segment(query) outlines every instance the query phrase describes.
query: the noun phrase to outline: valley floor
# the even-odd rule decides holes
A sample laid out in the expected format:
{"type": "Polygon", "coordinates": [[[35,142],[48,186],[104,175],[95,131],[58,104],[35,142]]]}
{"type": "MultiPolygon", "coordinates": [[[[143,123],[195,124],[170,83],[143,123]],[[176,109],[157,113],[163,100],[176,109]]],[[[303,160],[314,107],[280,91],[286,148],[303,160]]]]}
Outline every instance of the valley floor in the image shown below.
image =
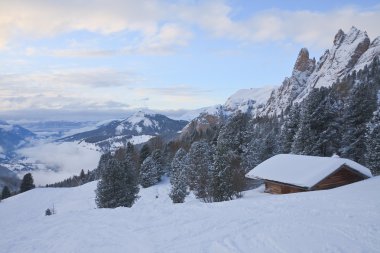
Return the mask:
{"type": "Polygon", "coordinates": [[[140,198],[132,208],[96,209],[94,201],[96,182],[73,188],[38,188],[5,200],[0,203],[0,252],[39,252],[140,252],[213,252],[217,253],[232,252],[380,252],[380,176],[365,181],[332,190],[284,195],[271,195],[262,193],[260,189],[245,192],[244,197],[233,201],[218,203],[203,203],[189,196],[186,203],[173,205],[168,196],[170,185],[167,180],[153,187],[140,190],[140,198]],[[54,205],[57,213],[51,216],[45,216],[45,210],[54,205]]]}

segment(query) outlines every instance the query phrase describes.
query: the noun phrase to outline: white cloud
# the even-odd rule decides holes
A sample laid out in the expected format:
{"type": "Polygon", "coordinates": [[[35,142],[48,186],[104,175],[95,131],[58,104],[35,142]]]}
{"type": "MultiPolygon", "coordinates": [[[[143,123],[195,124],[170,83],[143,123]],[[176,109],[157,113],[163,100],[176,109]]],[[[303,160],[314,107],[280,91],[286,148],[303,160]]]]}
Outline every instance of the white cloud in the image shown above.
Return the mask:
{"type": "MultiPolygon", "coordinates": [[[[177,24],[170,23],[170,16],[168,11],[172,8],[164,1],[145,1],[123,0],[114,0],[110,1],[100,0],[84,2],[80,2],[73,0],[63,1],[47,0],[35,0],[35,1],[23,0],[17,1],[5,0],[0,2],[0,49],[6,48],[12,39],[25,37],[37,39],[51,37],[61,34],[74,31],[87,31],[104,35],[108,35],[120,32],[137,32],[136,38],[139,44],[139,48],[144,52],[149,49],[155,53],[158,49],[168,49],[168,43],[172,42],[174,46],[186,44],[184,38],[188,38],[189,31],[183,31],[183,27],[177,24]],[[142,50],[148,46],[147,50],[142,50]]],[[[57,56],[105,56],[111,54],[118,53],[118,51],[98,49],[98,48],[87,50],[82,49],[78,50],[70,48],[65,49],[41,52],[51,54],[57,56]]],[[[37,52],[32,48],[28,48],[26,54],[33,55],[37,52]]],[[[140,50],[133,50],[138,53],[140,50]]]]}
{"type": "MultiPolygon", "coordinates": [[[[318,11],[304,10],[298,11],[278,10],[264,10],[260,12],[255,12],[245,19],[236,19],[236,12],[232,2],[222,1],[202,1],[173,3],[169,1],[97,0],[84,3],[73,0],[64,1],[48,0],[21,0],[17,1],[9,0],[2,0],[0,4],[0,49],[6,47],[12,39],[27,37],[32,38],[46,38],[73,31],[87,31],[104,35],[108,35],[120,32],[136,32],[135,39],[126,44],[124,50],[105,50],[101,48],[72,48],[62,49],[45,52],[57,56],[71,57],[75,56],[104,56],[122,53],[165,54],[177,46],[186,46],[192,37],[191,26],[200,27],[214,36],[251,43],[273,41],[284,41],[288,40],[310,46],[327,47],[331,45],[331,38],[340,27],[347,31],[353,25],[368,31],[370,35],[375,36],[379,35],[380,11],[379,5],[369,10],[358,7],[343,6],[339,9],[327,11],[318,11]]],[[[32,54],[37,53],[30,47],[26,54],[32,54]]]]}
{"type": "Polygon", "coordinates": [[[42,72],[36,72],[24,74],[4,74],[0,75],[0,87],[8,86],[9,87],[24,87],[27,82],[29,87],[34,88],[39,87],[44,90],[48,88],[56,90],[61,89],[84,87],[90,87],[95,88],[108,87],[129,86],[143,81],[143,78],[136,74],[130,71],[118,71],[108,68],[82,68],[69,69],[62,68],[58,69],[47,69],[42,72]]]}
{"type": "Polygon", "coordinates": [[[93,69],[72,69],[48,70],[44,73],[14,74],[6,74],[0,75],[0,110],[42,109],[69,109],[74,110],[86,108],[89,109],[125,109],[129,107],[124,97],[124,92],[144,81],[139,75],[126,71],[117,71],[105,68],[95,68],[93,69]]]}
{"type": "Polygon", "coordinates": [[[144,103],[144,105],[153,108],[163,110],[169,110],[175,108],[194,108],[194,104],[198,107],[210,106],[218,102],[215,98],[212,90],[203,89],[195,88],[190,85],[171,85],[173,86],[157,87],[138,87],[132,90],[137,97],[141,97],[144,103]]]}
{"type": "Polygon", "coordinates": [[[100,156],[100,152],[77,143],[66,142],[64,143],[46,143],[37,144],[36,146],[23,149],[19,151],[20,154],[26,156],[28,162],[39,164],[39,170],[33,171],[33,176],[35,180],[36,184],[40,184],[42,185],[59,181],[65,179],[74,175],[78,175],[82,169],[86,171],[96,169],[100,156]]]}
{"type": "Polygon", "coordinates": [[[175,49],[179,47],[186,46],[188,42],[192,37],[192,33],[182,26],[177,24],[172,23],[168,23],[163,25],[155,35],[146,38],[140,42],[136,45],[126,47],[123,52],[128,54],[131,53],[137,53],[147,55],[161,55],[168,54],[172,53],[175,49]]]}
{"type": "Polygon", "coordinates": [[[291,41],[307,46],[322,48],[327,48],[331,46],[334,34],[340,29],[349,30],[350,26],[355,26],[360,29],[365,30],[372,36],[379,36],[380,32],[378,25],[380,22],[380,6],[375,6],[370,10],[363,10],[357,7],[343,7],[337,10],[325,11],[326,12],[303,10],[299,11],[275,10],[266,10],[253,14],[249,17],[243,20],[236,20],[231,17],[233,11],[232,7],[221,1],[207,2],[201,5],[179,10],[179,15],[182,19],[194,24],[210,32],[213,36],[252,43],[260,42],[283,41],[291,41]],[[198,15],[198,13],[207,13],[207,15],[198,15]]]}

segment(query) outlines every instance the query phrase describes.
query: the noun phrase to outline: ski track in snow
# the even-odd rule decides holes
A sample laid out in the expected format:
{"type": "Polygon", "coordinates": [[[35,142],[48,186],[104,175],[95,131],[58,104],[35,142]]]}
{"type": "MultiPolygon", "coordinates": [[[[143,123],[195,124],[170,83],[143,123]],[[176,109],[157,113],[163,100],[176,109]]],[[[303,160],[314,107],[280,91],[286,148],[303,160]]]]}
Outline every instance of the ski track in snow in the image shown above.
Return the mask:
{"type": "Polygon", "coordinates": [[[2,233],[0,240],[0,252],[160,252],[210,252],[214,253],[235,252],[380,252],[380,199],[378,195],[380,188],[380,176],[365,181],[332,190],[284,195],[270,195],[262,192],[263,187],[245,192],[243,198],[234,201],[215,203],[202,203],[191,195],[187,197],[186,203],[173,205],[168,195],[171,186],[167,179],[157,185],[140,191],[140,198],[132,208],[96,209],[94,198],[95,182],[74,188],[38,188],[5,200],[0,203],[0,226],[2,233]],[[45,210],[54,204],[57,214],[50,216],[44,216],[45,210]]]}

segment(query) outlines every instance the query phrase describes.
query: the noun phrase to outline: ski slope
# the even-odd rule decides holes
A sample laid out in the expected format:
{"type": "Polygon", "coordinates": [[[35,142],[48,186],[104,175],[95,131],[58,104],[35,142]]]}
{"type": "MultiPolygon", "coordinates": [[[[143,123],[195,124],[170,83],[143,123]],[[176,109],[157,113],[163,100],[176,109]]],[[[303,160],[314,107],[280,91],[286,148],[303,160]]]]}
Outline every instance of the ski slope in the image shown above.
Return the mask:
{"type": "Polygon", "coordinates": [[[217,253],[236,252],[380,252],[380,176],[368,180],[332,190],[284,195],[271,195],[262,193],[262,188],[245,192],[244,197],[233,201],[217,203],[202,203],[190,196],[186,199],[186,203],[173,205],[167,195],[170,187],[167,179],[158,185],[140,191],[140,198],[132,208],[96,209],[94,199],[95,182],[74,188],[38,188],[0,202],[0,252],[40,252],[141,252],[213,252],[217,253]],[[57,214],[50,216],[44,216],[45,210],[54,204],[57,214]]]}

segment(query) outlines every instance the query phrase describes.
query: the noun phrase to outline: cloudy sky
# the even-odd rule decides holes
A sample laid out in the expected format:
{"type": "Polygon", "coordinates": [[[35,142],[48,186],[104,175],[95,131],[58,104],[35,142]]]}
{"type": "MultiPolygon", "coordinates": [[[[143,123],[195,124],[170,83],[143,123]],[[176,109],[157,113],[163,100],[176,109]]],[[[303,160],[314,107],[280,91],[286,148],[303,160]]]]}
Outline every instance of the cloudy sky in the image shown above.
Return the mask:
{"type": "Polygon", "coordinates": [[[212,1],[190,0],[145,1],[125,0],[0,0],[0,117],[25,119],[39,117],[59,118],[85,115],[92,118],[121,117],[125,111],[143,108],[166,111],[197,108],[222,103],[236,90],[244,88],[280,85],[285,76],[289,75],[300,48],[307,47],[312,55],[318,59],[324,50],[331,46],[333,37],[339,28],[348,31],[351,26],[366,30],[371,39],[380,35],[380,5],[378,1],[314,1],[271,1],[220,0],[212,1]]]}

